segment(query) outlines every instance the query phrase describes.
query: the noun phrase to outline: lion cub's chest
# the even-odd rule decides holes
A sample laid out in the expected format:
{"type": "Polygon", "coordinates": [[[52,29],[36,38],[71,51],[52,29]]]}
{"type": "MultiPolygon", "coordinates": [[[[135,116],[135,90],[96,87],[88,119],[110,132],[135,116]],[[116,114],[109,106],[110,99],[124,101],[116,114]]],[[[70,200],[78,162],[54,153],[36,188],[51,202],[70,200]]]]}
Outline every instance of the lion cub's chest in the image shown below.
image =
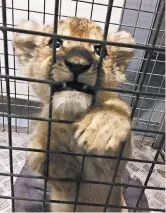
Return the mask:
{"type": "MultiPolygon", "coordinates": [[[[81,154],[99,154],[94,152],[93,153],[87,152],[81,147],[79,145],[77,141],[74,137],[74,134],[76,129],[74,125],[68,125],[64,124],[66,125],[61,125],[58,135],[59,139],[57,145],[55,149],[60,152],[64,152],[67,154],[59,154],[54,156],[54,162],[57,161],[59,165],[60,164],[61,164],[60,168],[61,168],[58,172],[60,177],[71,178],[77,178],[81,175],[81,171],[83,159],[83,155],[81,154]]],[[[111,181],[111,171],[113,171],[116,164],[115,159],[113,162],[109,159],[105,159],[93,157],[87,157],[89,156],[85,157],[82,178],[85,179],[100,181],[111,181]],[[109,176],[108,178],[108,174],[110,174],[109,176]]]]}

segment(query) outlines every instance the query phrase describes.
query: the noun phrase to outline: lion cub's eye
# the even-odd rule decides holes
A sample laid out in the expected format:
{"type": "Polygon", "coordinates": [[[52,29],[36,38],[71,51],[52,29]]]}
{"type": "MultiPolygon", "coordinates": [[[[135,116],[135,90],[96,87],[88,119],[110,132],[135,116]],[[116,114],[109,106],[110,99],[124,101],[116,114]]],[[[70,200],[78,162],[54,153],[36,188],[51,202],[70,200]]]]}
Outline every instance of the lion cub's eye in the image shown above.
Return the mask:
{"type": "MultiPolygon", "coordinates": [[[[101,48],[103,46],[99,45],[95,45],[97,46],[94,46],[95,53],[99,56],[100,56],[101,48]]],[[[104,58],[107,54],[106,48],[105,47],[104,54],[104,58]]]]}
{"type": "MultiPolygon", "coordinates": [[[[56,45],[56,49],[60,48],[61,47],[63,42],[62,41],[61,39],[57,39],[56,45]]],[[[52,49],[53,45],[53,39],[50,39],[49,44],[49,45],[52,49]]]]}

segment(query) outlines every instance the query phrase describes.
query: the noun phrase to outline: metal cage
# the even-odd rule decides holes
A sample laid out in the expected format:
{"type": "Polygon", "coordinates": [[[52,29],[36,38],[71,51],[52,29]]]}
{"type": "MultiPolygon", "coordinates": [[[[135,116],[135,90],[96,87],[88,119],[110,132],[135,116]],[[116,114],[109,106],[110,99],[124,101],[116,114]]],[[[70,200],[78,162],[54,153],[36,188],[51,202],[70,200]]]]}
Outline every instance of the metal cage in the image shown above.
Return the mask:
{"type": "MultiPolygon", "coordinates": [[[[2,21],[0,24],[0,29],[2,33],[0,40],[3,46],[0,53],[1,60],[0,61],[1,92],[0,97],[0,114],[1,118],[0,122],[1,130],[7,132],[8,138],[8,145],[0,144],[0,150],[4,150],[9,152],[9,160],[8,164],[10,168],[9,172],[0,171],[0,177],[10,177],[11,196],[4,195],[0,193],[0,199],[11,200],[12,204],[12,211],[16,211],[15,206],[15,201],[37,201],[43,203],[43,209],[44,211],[47,203],[52,202],[74,204],[74,212],[78,205],[97,206],[102,207],[105,212],[109,206],[109,199],[112,194],[113,187],[120,186],[124,187],[139,188],[140,192],[135,206],[111,206],[115,208],[119,207],[131,211],[156,211],[165,212],[164,208],[141,208],[140,203],[145,190],[150,190],[165,191],[164,186],[148,186],[149,181],[153,174],[155,165],[165,165],[164,152],[164,142],[165,138],[164,131],[164,118],[165,114],[164,109],[164,99],[165,81],[164,77],[165,45],[164,37],[165,33],[164,26],[165,0],[138,0],[134,1],[128,0],[124,0],[123,6],[118,6],[114,5],[114,1],[110,0],[105,3],[95,0],[86,1],[76,0],[70,1],[75,3],[74,13],[73,16],[77,16],[79,4],[88,4],[91,8],[89,18],[96,22],[101,23],[104,27],[104,33],[102,41],[90,39],[76,38],[68,36],[61,36],[57,34],[57,20],[67,16],[63,15],[61,10],[65,0],[55,0],[55,6],[54,13],[46,12],[47,0],[42,0],[43,12],[39,11],[31,10],[30,4],[30,0],[27,0],[27,9],[20,9],[14,6],[14,0],[10,1],[12,6],[8,6],[6,0],[1,0],[0,12],[2,10],[2,21]],[[18,97],[20,91],[17,90],[17,83],[26,84],[31,81],[53,85],[56,82],[28,78],[17,76],[17,68],[14,49],[12,55],[9,51],[9,43],[12,41],[9,36],[10,32],[15,32],[52,37],[54,41],[53,50],[53,59],[55,59],[56,53],[55,43],[58,38],[77,41],[94,43],[102,45],[98,69],[99,74],[103,59],[105,45],[132,47],[135,49],[135,54],[127,69],[126,73],[128,81],[116,89],[110,88],[100,88],[100,89],[114,92],[118,92],[122,98],[126,100],[130,105],[132,109],[133,126],[132,131],[140,137],[141,144],[146,143],[148,138],[155,151],[154,159],[150,160],[138,158],[123,158],[123,146],[118,157],[89,154],[84,154],[69,152],[54,152],[58,154],[69,155],[77,155],[82,157],[82,161],[81,174],[82,174],[86,157],[95,158],[118,159],[112,182],[104,182],[84,180],[80,178],[79,183],[82,182],[96,184],[103,184],[109,186],[109,193],[105,203],[101,204],[82,202],[78,202],[79,192],[79,185],[75,202],[50,200],[46,198],[48,174],[48,162],[45,177],[17,174],[13,169],[14,160],[13,162],[14,151],[38,151],[46,153],[47,161],[49,157],[50,134],[48,134],[47,145],[47,150],[30,149],[13,145],[13,132],[20,132],[19,124],[20,120],[25,122],[24,131],[29,134],[29,120],[37,120],[48,121],[49,127],[48,132],[50,133],[52,122],[61,122],[72,123],[68,121],[61,121],[50,118],[40,118],[33,115],[40,110],[40,105],[39,101],[34,100],[30,93],[29,87],[27,85],[27,91],[22,98],[18,97]],[[120,183],[114,183],[119,165],[122,160],[131,162],[148,163],[149,167],[143,185],[139,185],[120,183]],[[14,11],[22,11],[27,14],[27,19],[30,19],[31,13],[36,14],[40,14],[43,18],[43,23],[45,23],[47,15],[51,17],[54,22],[54,30],[52,34],[45,33],[26,30],[17,29],[14,20],[14,11]],[[15,196],[14,181],[16,177],[32,179],[43,179],[44,183],[43,200],[30,199],[15,196]],[[110,25],[116,25],[119,30],[127,30],[136,38],[136,45],[131,45],[123,43],[108,42],[106,39],[110,25]],[[93,18],[94,9],[96,5],[99,7],[105,7],[107,11],[104,22],[97,20],[93,18]],[[121,16],[119,25],[110,21],[113,8],[118,8],[122,10],[121,16]],[[8,23],[8,11],[12,12],[12,23],[8,23]],[[14,62],[12,67],[8,64],[11,60],[14,62]],[[14,86],[11,91],[11,84],[14,86]],[[147,8],[150,4],[152,8],[147,8]],[[148,22],[149,18],[152,21],[148,22]]],[[[54,178],[57,181],[77,181],[73,179],[70,180],[54,178]]],[[[51,116],[52,108],[50,100],[49,112],[51,116]]],[[[96,86],[95,90],[99,89],[96,86]]]]}

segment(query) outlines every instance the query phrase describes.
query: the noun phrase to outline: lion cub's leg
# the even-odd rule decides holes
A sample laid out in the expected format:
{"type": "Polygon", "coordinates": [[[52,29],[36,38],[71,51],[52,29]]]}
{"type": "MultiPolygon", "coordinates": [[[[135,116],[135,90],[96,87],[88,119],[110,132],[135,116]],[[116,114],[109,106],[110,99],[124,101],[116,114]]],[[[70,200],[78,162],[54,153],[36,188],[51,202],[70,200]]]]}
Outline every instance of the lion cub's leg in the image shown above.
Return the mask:
{"type": "MultiPolygon", "coordinates": [[[[28,146],[28,148],[35,149],[40,149],[44,150],[46,149],[47,137],[47,132],[48,126],[47,122],[44,122],[38,121],[36,127],[34,131],[32,136],[31,134],[30,140],[28,146]]],[[[32,170],[41,174],[43,174],[43,173],[45,158],[46,153],[42,152],[34,152],[30,151],[29,153],[28,151],[28,163],[32,170]]]]}
{"type": "MultiPolygon", "coordinates": [[[[33,171],[37,172],[43,175],[44,167],[46,156],[46,152],[41,152],[40,149],[45,150],[46,150],[47,146],[48,136],[48,122],[44,121],[37,121],[33,128],[33,131],[30,137],[29,141],[28,148],[35,149],[39,149],[39,152],[35,152],[29,151],[28,154],[28,161],[29,165],[33,171]]],[[[51,150],[55,148],[57,139],[57,137],[55,129],[58,125],[52,122],[51,127],[50,146],[50,148],[51,150]]],[[[48,118],[48,109],[47,105],[45,105],[41,113],[40,117],[44,118],[48,118]]]]}
{"type": "MultiPolygon", "coordinates": [[[[75,183],[66,182],[58,181],[53,180],[52,178],[75,178],[76,174],[79,169],[79,165],[76,158],[68,155],[58,154],[51,152],[49,155],[49,177],[52,177],[47,181],[51,188],[51,195],[50,200],[70,201],[74,201],[76,195],[75,194],[76,188],[75,183]]],[[[71,125],[62,124],[56,123],[52,123],[51,127],[50,148],[51,151],[68,151],[68,147],[70,139],[71,129],[71,125]]],[[[48,122],[42,121],[38,121],[35,126],[29,142],[28,148],[35,149],[41,149],[46,150],[48,133],[48,122]]],[[[28,161],[29,165],[32,169],[34,171],[44,176],[44,172],[46,163],[46,152],[28,152],[28,161]]],[[[52,211],[60,212],[62,211],[67,212],[72,211],[73,205],[54,203],[50,203],[50,207],[52,211]]],[[[48,114],[46,109],[43,109],[42,114],[41,112],[41,117],[47,118],[48,114]]]]}
{"type": "MultiPolygon", "coordinates": [[[[100,154],[105,155],[118,156],[122,145],[126,140],[128,136],[132,133],[130,132],[131,128],[130,109],[126,103],[119,99],[113,99],[106,102],[104,106],[100,108],[97,107],[82,119],[76,123],[77,129],[74,136],[77,142],[77,144],[87,152],[91,152],[100,154]]],[[[110,204],[117,205],[124,205],[122,192],[120,187],[113,187],[113,189],[110,200],[110,204]]],[[[116,167],[117,160],[108,160],[108,164],[105,166],[110,165],[110,172],[105,176],[112,178],[116,167]]],[[[123,171],[125,166],[125,162],[121,161],[119,167],[115,182],[120,182],[123,175],[123,171]]],[[[124,149],[123,156],[129,157],[131,152],[131,143],[130,139],[126,144],[124,149]]],[[[103,164],[101,169],[103,169],[105,165],[103,164]]],[[[114,211],[113,207],[111,210],[114,211]]]]}

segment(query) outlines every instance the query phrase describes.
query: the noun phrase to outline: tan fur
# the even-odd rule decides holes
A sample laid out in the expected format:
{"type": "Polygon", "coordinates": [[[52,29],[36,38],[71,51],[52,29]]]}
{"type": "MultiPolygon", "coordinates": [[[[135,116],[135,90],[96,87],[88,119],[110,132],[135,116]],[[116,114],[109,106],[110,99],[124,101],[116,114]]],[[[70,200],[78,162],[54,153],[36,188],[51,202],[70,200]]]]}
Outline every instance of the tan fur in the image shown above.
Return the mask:
{"type": "MultiPolygon", "coordinates": [[[[74,124],[68,124],[52,123],[51,132],[51,141],[50,150],[84,153],[82,152],[115,156],[118,156],[121,145],[130,133],[131,124],[130,115],[130,110],[127,104],[118,98],[117,94],[98,90],[96,104],[92,108],[92,96],[83,92],[75,91],[54,92],[52,99],[53,110],[52,115],[53,119],[69,120],[74,122],[74,124]]],[[[25,76],[40,79],[48,79],[48,72],[50,71],[52,62],[52,50],[48,45],[50,38],[46,37],[17,34],[15,34],[13,43],[25,76]]],[[[87,50],[93,59],[91,67],[85,72],[79,75],[78,81],[91,86],[95,86],[97,75],[97,67],[99,59],[94,50],[94,44],[88,43],[63,40],[63,46],[57,49],[57,61],[53,65],[51,71],[53,80],[57,82],[65,82],[73,80],[73,74],[64,63],[64,55],[74,47],[81,47],[87,50]]],[[[104,58],[100,76],[99,77],[101,87],[116,87],[120,82],[124,80],[124,72],[128,62],[132,56],[134,50],[130,48],[107,46],[107,54],[104,58]]],[[[102,40],[103,31],[94,23],[86,19],[73,18],[69,18],[59,22],[58,34],[102,40]]],[[[82,157],[56,154],[51,153],[49,164],[49,175],[58,178],[71,178],[78,179],[81,168],[82,157]]],[[[106,181],[111,182],[112,180],[117,160],[111,160],[99,158],[86,158],[82,178],[85,180],[106,181]]],[[[108,186],[102,185],[81,183],[78,202],[88,202],[104,204],[109,190],[108,186]]],[[[76,183],[68,182],[49,181],[52,190],[51,199],[66,201],[75,201],[77,188],[76,183]]],[[[37,121],[34,127],[33,132],[30,139],[29,148],[46,149],[48,130],[48,122],[37,121]]],[[[30,83],[36,93],[41,99],[43,107],[40,117],[48,118],[50,88],[47,84],[35,83],[30,83]]],[[[42,174],[45,160],[45,154],[40,152],[30,152],[28,158],[29,164],[33,170],[42,174]]],[[[108,40],[117,42],[134,43],[134,39],[126,32],[122,31],[108,36],[108,40]]],[[[52,32],[52,26],[46,26],[42,27],[32,22],[22,22],[18,27],[20,28],[48,32],[52,32]]],[[[114,187],[109,203],[115,205],[123,205],[124,203],[120,187],[114,187]]],[[[73,211],[73,205],[53,203],[51,206],[51,211],[73,211]]],[[[78,205],[76,211],[102,211],[103,208],[78,205]]],[[[119,168],[115,182],[121,182],[126,162],[122,161],[119,168]]],[[[76,63],[83,64],[87,63],[86,59],[76,55],[69,59],[76,63]]],[[[131,141],[127,141],[123,156],[129,157],[131,152],[131,141]]],[[[109,211],[121,211],[118,209],[112,208],[108,208],[109,211]]]]}

